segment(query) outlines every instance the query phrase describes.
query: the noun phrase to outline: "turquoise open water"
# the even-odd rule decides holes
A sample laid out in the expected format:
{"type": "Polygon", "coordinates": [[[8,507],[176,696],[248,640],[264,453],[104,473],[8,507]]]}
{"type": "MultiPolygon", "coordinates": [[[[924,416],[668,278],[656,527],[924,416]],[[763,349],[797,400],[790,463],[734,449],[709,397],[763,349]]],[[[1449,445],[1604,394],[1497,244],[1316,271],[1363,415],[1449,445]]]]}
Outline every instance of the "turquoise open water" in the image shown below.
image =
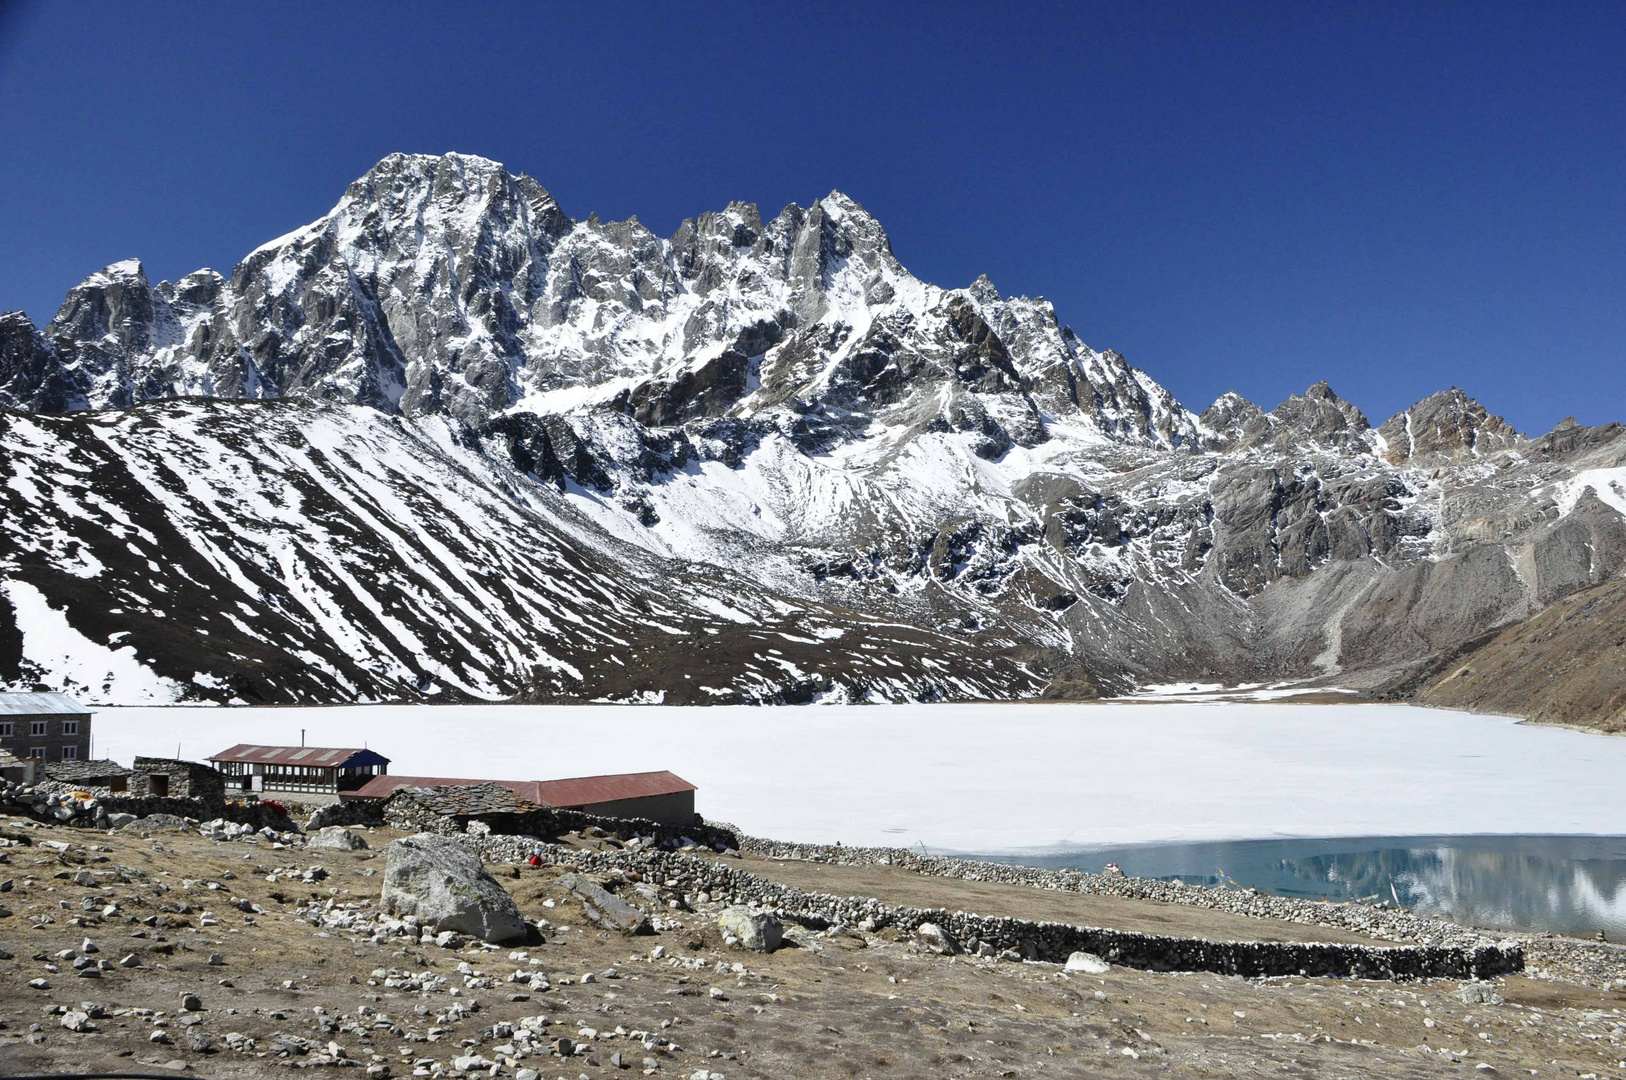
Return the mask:
{"type": "Polygon", "coordinates": [[[1100,847],[1045,854],[986,856],[991,861],[1054,868],[1070,867],[1095,872],[1111,861],[1133,876],[1180,880],[1194,884],[1254,887],[1269,894],[1338,901],[1358,899],[1382,900],[1477,927],[1551,931],[1590,938],[1601,929],[1611,941],[1626,942],[1626,837],[1526,836],[1395,836],[1304,840],[1259,840],[1100,847]]]}

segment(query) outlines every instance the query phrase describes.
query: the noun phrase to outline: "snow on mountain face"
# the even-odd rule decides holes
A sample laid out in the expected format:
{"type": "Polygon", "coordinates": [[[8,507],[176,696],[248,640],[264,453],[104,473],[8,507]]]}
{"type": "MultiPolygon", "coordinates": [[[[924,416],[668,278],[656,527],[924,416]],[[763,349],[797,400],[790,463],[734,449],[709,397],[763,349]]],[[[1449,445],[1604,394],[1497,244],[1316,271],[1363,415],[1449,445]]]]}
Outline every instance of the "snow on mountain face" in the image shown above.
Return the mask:
{"type": "Polygon", "coordinates": [[[988,663],[954,639],[820,604],[768,597],[719,575],[622,550],[575,514],[556,492],[495,465],[453,425],[433,420],[410,426],[371,410],[297,404],[231,405],[192,401],[68,417],[0,415],[0,532],[6,553],[0,595],[0,681],[55,685],[98,701],[197,698],[270,702],[384,700],[410,697],[720,701],[1001,697],[1036,692],[1040,680],[1013,662],[988,663]]]}
{"type": "Polygon", "coordinates": [[[110,266],[75,288],[43,334],[19,314],[0,316],[0,408],[1,525],[0,680],[70,686],[95,697],[297,701],[433,697],[714,701],[1083,695],[1149,682],[1329,677],[1349,685],[1394,685],[1488,630],[1621,568],[1621,510],[1585,476],[1611,476],[1626,447],[1619,430],[1565,427],[1531,442],[1455,389],[1433,396],[1376,428],[1323,382],[1267,412],[1233,393],[1196,417],[1118,354],[1089,349],[1042,299],[1002,298],[986,277],[955,291],[919,282],[896,261],[880,224],[839,192],[765,222],[747,203],[698,216],[663,241],[636,222],[572,221],[534,180],[477,157],[392,155],[351,186],[328,216],[251,252],[226,280],[208,270],[153,287],[135,260],[110,266]]]}

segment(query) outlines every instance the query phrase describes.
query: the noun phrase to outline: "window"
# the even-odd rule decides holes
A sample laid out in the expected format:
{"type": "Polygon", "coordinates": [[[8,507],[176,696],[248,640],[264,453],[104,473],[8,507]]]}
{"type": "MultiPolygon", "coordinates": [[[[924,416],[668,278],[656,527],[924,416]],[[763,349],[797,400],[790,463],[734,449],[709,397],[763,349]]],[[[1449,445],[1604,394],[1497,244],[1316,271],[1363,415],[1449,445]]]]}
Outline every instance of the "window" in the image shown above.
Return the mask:
{"type": "Polygon", "coordinates": [[[0,722],[0,737],[12,737],[14,734],[14,722],[0,722]]]}
{"type": "Polygon", "coordinates": [[[78,747],[72,745],[62,747],[61,759],[65,761],[74,760],[78,760],[78,747]]]}
{"type": "Polygon", "coordinates": [[[29,751],[29,757],[32,759],[38,759],[43,760],[45,757],[45,747],[32,747],[29,751]]]}
{"type": "Polygon", "coordinates": [[[62,728],[62,735],[67,736],[77,736],[79,733],[79,722],[75,720],[63,721],[62,728]]]}
{"type": "Polygon", "coordinates": [[[36,737],[47,735],[48,721],[30,721],[30,735],[36,737]]]}

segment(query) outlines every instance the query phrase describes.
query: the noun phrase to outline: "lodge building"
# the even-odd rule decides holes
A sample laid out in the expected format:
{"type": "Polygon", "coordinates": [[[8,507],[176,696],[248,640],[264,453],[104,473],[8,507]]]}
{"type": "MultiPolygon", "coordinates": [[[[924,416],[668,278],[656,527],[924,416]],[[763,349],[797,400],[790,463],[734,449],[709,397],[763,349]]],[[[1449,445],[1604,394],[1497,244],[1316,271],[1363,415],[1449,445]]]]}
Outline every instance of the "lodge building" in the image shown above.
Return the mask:
{"type": "Polygon", "coordinates": [[[0,693],[0,750],[21,761],[51,762],[89,759],[91,742],[91,712],[67,695],[58,693],[8,693],[0,693]]]}
{"type": "Polygon", "coordinates": [[[209,760],[223,776],[228,790],[255,792],[335,796],[358,789],[376,777],[387,774],[389,759],[365,748],[336,748],[239,744],[212,756],[209,760]]]}

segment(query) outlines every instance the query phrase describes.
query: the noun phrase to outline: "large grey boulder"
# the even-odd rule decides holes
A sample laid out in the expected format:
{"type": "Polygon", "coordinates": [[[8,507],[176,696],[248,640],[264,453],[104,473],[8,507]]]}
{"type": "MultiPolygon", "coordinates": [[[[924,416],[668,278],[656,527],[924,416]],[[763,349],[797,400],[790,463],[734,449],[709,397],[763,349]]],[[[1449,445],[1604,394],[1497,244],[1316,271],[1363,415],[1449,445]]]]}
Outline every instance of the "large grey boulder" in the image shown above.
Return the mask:
{"type": "Polygon", "coordinates": [[[349,851],[364,850],[369,846],[364,838],[343,827],[335,826],[322,829],[310,836],[307,841],[307,847],[312,848],[329,849],[349,851]]]}
{"type": "Polygon", "coordinates": [[[1096,975],[1104,974],[1110,971],[1110,965],[1097,955],[1082,951],[1076,951],[1070,954],[1064,968],[1066,972],[1096,975]]]}
{"type": "Polygon", "coordinates": [[[717,923],[724,933],[734,938],[740,947],[759,952],[771,952],[779,948],[782,942],[782,926],[778,919],[766,913],[754,911],[744,905],[735,905],[724,909],[717,917],[717,923]]]}
{"type": "Polygon", "coordinates": [[[559,878],[555,884],[568,891],[580,901],[588,918],[607,929],[614,929],[626,934],[648,934],[653,932],[647,913],[609,892],[596,882],[575,873],[567,873],[559,878]]]}
{"type": "Polygon", "coordinates": [[[438,931],[451,931],[498,943],[525,937],[529,929],[511,896],[486,872],[475,855],[455,839],[429,834],[419,834],[392,842],[387,848],[382,903],[386,910],[398,915],[414,915],[438,931]]]}
{"type": "Polygon", "coordinates": [[[936,923],[924,922],[917,927],[915,932],[920,941],[934,952],[943,955],[954,955],[961,951],[957,941],[936,923]]]}

